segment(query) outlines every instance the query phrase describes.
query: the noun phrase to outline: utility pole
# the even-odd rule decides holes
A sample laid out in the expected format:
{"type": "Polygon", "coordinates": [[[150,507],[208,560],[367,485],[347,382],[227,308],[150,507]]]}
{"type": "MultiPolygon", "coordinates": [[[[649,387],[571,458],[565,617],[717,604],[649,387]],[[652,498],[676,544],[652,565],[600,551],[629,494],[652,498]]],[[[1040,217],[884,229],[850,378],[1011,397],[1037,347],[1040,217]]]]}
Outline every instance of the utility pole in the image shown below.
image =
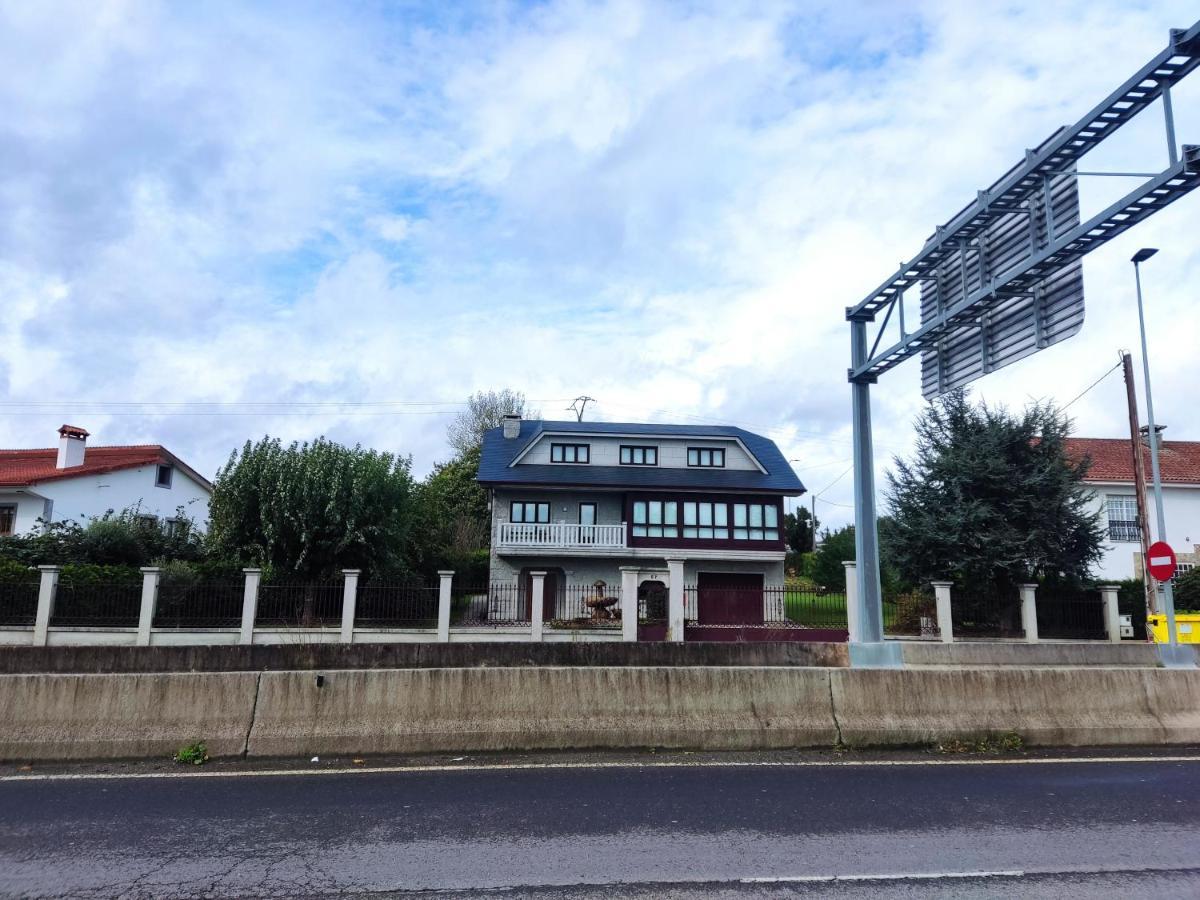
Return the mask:
{"type": "Polygon", "coordinates": [[[1138,411],[1131,354],[1122,350],[1121,359],[1126,389],[1130,434],[1130,440],[1135,486],[1137,510],[1137,524],[1141,546],[1144,594],[1148,614],[1157,613],[1157,594],[1147,567],[1149,540],[1146,495],[1146,484],[1142,458],[1140,436],[1138,411]]]}
{"type": "Polygon", "coordinates": [[[567,409],[576,413],[577,417],[577,421],[581,422],[588,402],[596,402],[595,398],[585,395],[577,397],[567,409]]]}

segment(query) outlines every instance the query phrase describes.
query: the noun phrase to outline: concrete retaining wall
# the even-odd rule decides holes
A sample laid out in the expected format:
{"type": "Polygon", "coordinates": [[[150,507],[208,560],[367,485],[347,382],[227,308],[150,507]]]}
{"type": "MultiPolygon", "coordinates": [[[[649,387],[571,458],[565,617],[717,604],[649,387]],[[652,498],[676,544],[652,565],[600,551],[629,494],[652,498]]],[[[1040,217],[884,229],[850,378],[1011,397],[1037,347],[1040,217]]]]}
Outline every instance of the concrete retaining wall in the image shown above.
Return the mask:
{"type": "Polygon", "coordinates": [[[214,757],[242,755],[253,718],[258,676],[253,673],[193,674],[138,675],[0,675],[0,759],[38,759],[45,760],[166,757],[185,744],[203,739],[214,757]]]}
{"type": "Polygon", "coordinates": [[[951,643],[906,641],[901,644],[906,665],[925,666],[1050,666],[1155,667],[1159,665],[1158,646],[1142,642],[1109,643],[1105,642],[961,642],[951,643]]]}
{"type": "Polygon", "coordinates": [[[214,756],[278,756],[652,746],[705,749],[761,749],[832,746],[839,738],[848,745],[907,745],[1016,732],[1032,745],[1182,744],[1200,742],[1200,671],[1130,668],[1094,669],[862,670],[791,667],[540,667],[342,670],[324,673],[321,687],[314,672],[0,676],[0,759],[76,759],[166,756],[185,743],[204,738],[214,756]]]}
{"type": "Polygon", "coordinates": [[[527,642],[515,643],[437,644],[316,644],[149,647],[13,647],[0,650],[0,673],[215,672],[318,669],[523,667],[534,666],[846,666],[846,644],[819,643],[773,643],[721,644],[572,642],[536,644],[527,642]]]}

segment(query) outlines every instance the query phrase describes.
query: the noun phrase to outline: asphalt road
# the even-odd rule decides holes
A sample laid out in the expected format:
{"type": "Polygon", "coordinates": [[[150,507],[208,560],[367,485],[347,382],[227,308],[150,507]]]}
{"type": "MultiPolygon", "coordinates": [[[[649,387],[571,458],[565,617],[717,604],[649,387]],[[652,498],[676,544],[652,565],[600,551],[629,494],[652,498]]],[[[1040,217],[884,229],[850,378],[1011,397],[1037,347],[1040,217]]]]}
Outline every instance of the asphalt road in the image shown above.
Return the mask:
{"type": "Polygon", "coordinates": [[[0,894],[6,897],[238,897],[417,896],[436,889],[440,898],[488,894],[502,898],[725,897],[1167,897],[1200,896],[1200,761],[1018,763],[1014,764],[624,766],[321,774],[0,780],[0,894]]]}

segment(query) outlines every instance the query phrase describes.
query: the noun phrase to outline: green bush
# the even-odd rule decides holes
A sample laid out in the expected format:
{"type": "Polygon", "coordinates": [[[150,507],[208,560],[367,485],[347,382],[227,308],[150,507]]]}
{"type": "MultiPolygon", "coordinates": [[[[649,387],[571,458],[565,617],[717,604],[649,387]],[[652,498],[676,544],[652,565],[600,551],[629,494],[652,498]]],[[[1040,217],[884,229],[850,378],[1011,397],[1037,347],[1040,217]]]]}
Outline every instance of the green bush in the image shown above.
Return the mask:
{"type": "Polygon", "coordinates": [[[37,570],[23,563],[13,560],[0,558],[0,583],[7,584],[18,584],[38,580],[40,576],[37,570]]]}
{"type": "Polygon", "coordinates": [[[119,565],[100,565],[86,563],[63,565],[58,582],[65,586],[72,586],[122,584],[141,584],[144,578],[138,567],[119,565]]]}
{"type": "Polygon", "coordinates": [[[183,764],[202,765],[209,760],[205,743],[202,741],[186,745],[178,750],[174,757],[174,761],[183,764]]]}
{"type": "Polygon", "coordinates": [[[1174,588],[1174,600],[1177,611],[1200,612],[1200,568],[1195,568],[1179,576],[1174,588]]]}

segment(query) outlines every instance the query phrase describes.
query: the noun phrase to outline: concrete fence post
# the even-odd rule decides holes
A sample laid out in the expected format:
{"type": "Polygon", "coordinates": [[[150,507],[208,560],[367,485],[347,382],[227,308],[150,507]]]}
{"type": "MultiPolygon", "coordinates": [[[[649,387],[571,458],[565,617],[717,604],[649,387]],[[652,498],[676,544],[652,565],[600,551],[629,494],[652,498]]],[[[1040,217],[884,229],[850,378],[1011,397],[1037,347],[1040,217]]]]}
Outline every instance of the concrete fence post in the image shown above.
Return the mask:
{"type": "Polygon", "coordinates": [[[1019,584],[1021,603],[1021,620],[1026,642],[1035,643],[1039,641],[1037,615],[1036,596],[1037,584],[1019,584]]]}
{"type": "Polygon", "coordinates": [[[245,580],[242,616],[239,640],[240,644],[252,644],[257,608],[257,602],[262,569],[258,568],[244,568],[245,580]]]}
{"type": "Polygon", "coordinates": [[[937,624],[940,640],[944,643],[953,643],[953,633],[951,597],[952,581],[936,581],[931,583],[935,591],[937,624]]]}
{"type": "Polygon", "coordinates": [[[546,571],[534,571],[530,573],[531,579],[531,641],[540,643],[543,639],[543,625],[544,595],[546,571]]]}
{"type": "Polygon", "coordinates": [[[1114,585],[1105,585],[1100,588],[1103,600],[1105,627],[1108,641],[1112,643],[1120,643],[1122,639],[1120,632],[1120,616],[1118,603],[1119,587],[1114,585]]]}
{"type": "Polygon", "coordinates": [[[342,573],[344,581],[343,588],[343,597],[340,639],[341,643],[353,643],[356,611],[358,580],[362,570],[356,569],[343,569],[342,573]]]}
{"type": "Polygon", "coordinates": [[[620,570],[621,574],[621,607],[622,641],[627,642],[637,642],[639,609],[638,582],[640,571],[638,567],[621,566],[620,570]]]}
{"type": "Polygon", "coordinates": [[[452,596],[452,586],[454,570],[439,570],[439,594],[437,628],[437,642],[448,643],[450,638],[450,627],[452,596]]]}
{"type": "Polygon", "coordinates": [[[161,567],[142,567],[143,582],[136,642],[136,646],[150,646],[151,638],[154,617],[156,609],[161,575],[161,567]]]}
{"type": "Polygon", "coordinates": [[[669,586],[668,609],[668,624],[667,641],[682,642],[685,636],[685,596],[684,573],[684,559],[667,559],[669,586]]]}
{"type": "Polygon", "coordinates": [[[850,642],[858,643],[862,641],[861,626],[858,615],[856,561],[843,561],[846,582],[845,595],[847,625],[850,642]]]}
{"type": "Polygon", "coordinates": [[[48,633],[49,623],[53,610],[58,584],[61,567],[56,565],[39,565],[40,575],[38,602],[35,619],[34,634],[34,646],[46,646],[48,642],[48,633]]]}

